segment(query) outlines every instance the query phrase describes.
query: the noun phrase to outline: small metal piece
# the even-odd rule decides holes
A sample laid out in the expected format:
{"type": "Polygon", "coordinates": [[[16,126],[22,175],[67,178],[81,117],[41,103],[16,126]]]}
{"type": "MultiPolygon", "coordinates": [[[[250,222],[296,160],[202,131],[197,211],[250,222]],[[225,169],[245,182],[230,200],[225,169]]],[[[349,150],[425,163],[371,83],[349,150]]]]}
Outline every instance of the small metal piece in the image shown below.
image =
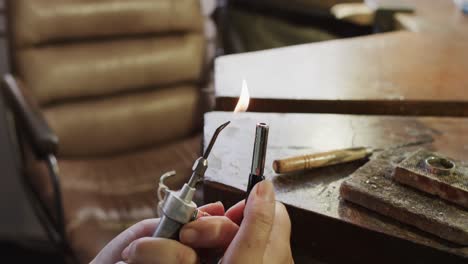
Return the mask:
{"type": "Polygon", "coordinates": [[[175,171],[170,171],[165,173],[161,176],[161,177],[159,181],[158,188],[157,192],[158,200],[162,202],[166,193],[169,189],[165,182],[167,178],[177,175],[175,171]]]}
{"type": "Polygon", "coordinates": [[[427,157],[424,161],[424,167],[428,173],[431,173],[442,176],[445,175],[450,175],[454,169],[455,167],[455,163],[451,160],[434,156],[429,156],[431,157],[427,157]]]}
{"type": "Polygon", "coordinates": [[[192,168],[192,176],[191,176],[189,181],[188,184],[190,187],[194,188],[199,181],[203,179],[205,173],[208,167],[208,160],[203,157],[199,157],[195,162],[192,168]]]}
{"type": "Polygon", "coordinates": [[[52,173],[56,174],[54,175],[59,175],[59,169],[57,160],[54,154],[49,154],[47,158],[48,160],[49,167],[52,173]]]}
{"type": "Polygon", "coordinates": [[[265,163],[269,128],[267,124],[263,123],[258,123],[256,126],[256,130],[255,137],[253,153],[251,169],[251,174],[250,172],[247,190],[247,198],[255,185],[259,182],[265,179],[264,174],[263,176],[265,163]]]}
{"type": "Polygon", "coordinates": [[[263,175],[264,171],[265,162],[266,154],[266,149],[267,145],[269,128],[267,124],[263,123],[258,123],[256,127],[253,155],[251,169],[251,173],[257,175],[263,175]]]}

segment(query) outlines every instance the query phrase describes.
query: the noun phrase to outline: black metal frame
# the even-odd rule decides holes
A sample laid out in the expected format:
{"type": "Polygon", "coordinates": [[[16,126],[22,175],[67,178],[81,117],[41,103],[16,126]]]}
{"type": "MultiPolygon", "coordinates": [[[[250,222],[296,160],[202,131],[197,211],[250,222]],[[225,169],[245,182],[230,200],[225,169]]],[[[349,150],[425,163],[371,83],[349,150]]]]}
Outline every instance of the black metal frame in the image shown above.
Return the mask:
{"type": "MultiPolygon", "coordinates": [[[[68,243],[66,236],[61,188],[58,173],[58,165],[55,156],[58,144],[58,140],[56,136],[50,128],[34,102],[29,98],[23,94],[18,84],[12,75],[8,74],[3,77],[0,89],[0,100],[5,99],[5,105],[8,111],[12,111],[14,119],[11,124],[13,133],[12,138],[15,142],[18,149],[18,153],[11,153],[19,156],[21,175],[21,181],[24,187],[26,195],[33,208],[34,212],[45,231],[49,240],[61,255],[64,261],[69,259],[74,263],[78,263],[77,259],[68,243]],[[52,210],[42,198],[39,192],[28,178],[29,176],[24,168],[27,166],[28,158],[32,158],[43,162],[47,165],[49,178],[53,193],[53,201],[52,210]]],[[[11,5],[13,0],[3,0],[3,5],[0,9],[0,13],[4,16],[6,31],[1,33],[1,36],[7,38],[8,51],[8,63],[12,72],[15,73],[15,67],[13,59],[14,45],[13,40],[11,15],[11,5]]]]}
{"type": "Polygon", "coordinates": [[[30,122],[35,116],[27,115],[35,112],[28,108],[32,106],[27,104],[27,100],[22,95],[19,90],[14,91],[17,87],[13,87],[7,82],[13,80],[11,75],[6,75],[1,87],[2,94],[5,99],[8,110],[12,112],[14,117],[13,125],[16,138],[21,164],[21,180],[26,191],[26,194],[42,226],[46,232],[48,238],[65,260],[70,258],[72,262],[77,263],[76,258],[68,242],[65,229],[62,196],[58,171],[58,165],[55,157],[55,153],[50,146],[55,146],[57,142],[47,142],[39,141],[43,144],[37,144],[39,138],[44,139],[43,136],[37,135],[40,129],[35,129],[36,125],[30,122]],[[47,165],[48,175],[53,192],[53,201],[52,210],[48,207],[46,202],[42,198],[39,192],[29,178],[31,177],[25,169],[32,158],[45,163],[47,165]],[[48,146],[49,150],[43,147],[48,146]]]}

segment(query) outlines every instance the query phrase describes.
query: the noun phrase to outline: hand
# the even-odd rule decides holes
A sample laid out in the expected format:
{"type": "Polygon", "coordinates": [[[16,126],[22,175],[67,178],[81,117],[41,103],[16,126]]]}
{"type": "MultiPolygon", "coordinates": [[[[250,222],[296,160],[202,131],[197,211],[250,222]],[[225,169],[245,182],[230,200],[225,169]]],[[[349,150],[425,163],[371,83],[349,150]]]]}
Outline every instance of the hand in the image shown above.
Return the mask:
{"type": "Polygon", "coordinates": [[[269,181],[263,181],[254,187],[249,197],[247,207],[243,201],[234,206],[227,211],[224,216],[203,217],[198,220],[185,225],[182,229],[180,235],[180,241],[186,245],[196,249],[203,256],[204,251],[209,252],[211,257],[213,253],[218,253],[218,257],[223,256],[222,263],[293,263],[293,261],[290,244],[291,224],[287,211],[283,204],[276,202],[272,183],[269,181]],[[245,217],[242,216],[245,211],[245,217]]]}
{"type": "MultiPolygon", "coordinates": [[[[151,238],[159,222],[159,219],[149,219],[140,222],[132,226],[120,234],[105,246],[91,263],[94,264],[113,264],[120,261],[125,261],[128,263],[197,263],[198,257],[193,249],[176,241],[167,239],[157,238],[151,238]]],[[[211,215],[224,215],[225,212],[222,204],[218,202],[200,207],[201,210],[211,215]]]]}

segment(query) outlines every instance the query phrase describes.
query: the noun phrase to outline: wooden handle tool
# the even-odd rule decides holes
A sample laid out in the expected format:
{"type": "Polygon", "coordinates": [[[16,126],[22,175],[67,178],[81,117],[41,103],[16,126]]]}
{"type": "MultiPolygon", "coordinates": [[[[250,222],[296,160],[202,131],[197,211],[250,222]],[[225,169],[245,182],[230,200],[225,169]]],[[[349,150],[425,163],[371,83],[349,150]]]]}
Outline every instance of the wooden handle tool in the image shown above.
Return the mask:
{"type": "Polygon", "coordinates": [[[338,164],[354,161],[369,157],[374,151],[373,149],[365,147],[359,147],[355,148],[351,148],[331,151],[327,152],[304,155],[283,159],[278,160],[274,160],[273,164],[273,168],[276,173],[286,173],[302,171],[322,167],[338,164]]]}

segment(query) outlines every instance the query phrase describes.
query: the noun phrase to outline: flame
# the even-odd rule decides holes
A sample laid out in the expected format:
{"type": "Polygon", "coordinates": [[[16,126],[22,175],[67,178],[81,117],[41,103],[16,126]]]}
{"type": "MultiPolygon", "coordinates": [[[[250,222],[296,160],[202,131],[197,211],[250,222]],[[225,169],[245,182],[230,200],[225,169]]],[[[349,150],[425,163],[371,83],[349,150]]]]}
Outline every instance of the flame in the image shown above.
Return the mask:
{"type": "Polygon", "coordinates": [[[244,79],[242,83],[242,88],[241,92],[240,97],[236,106],[234,110],[234,112],[246,112],[248,108],[250,99],[249,91],[245,79],[244,79]]]}

